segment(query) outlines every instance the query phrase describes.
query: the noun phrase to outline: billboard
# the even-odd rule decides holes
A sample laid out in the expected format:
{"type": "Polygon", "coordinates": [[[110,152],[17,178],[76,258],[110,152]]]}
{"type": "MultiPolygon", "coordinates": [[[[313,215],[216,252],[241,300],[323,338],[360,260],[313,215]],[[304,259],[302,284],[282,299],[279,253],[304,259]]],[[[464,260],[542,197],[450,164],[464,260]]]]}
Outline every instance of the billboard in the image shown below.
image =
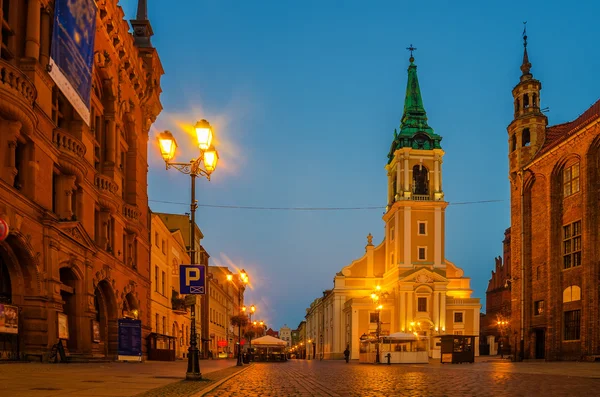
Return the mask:
{"type": "Polygon", "coordinates": [[[142,331],[141,320],[124,318],[122,319],[118,319],[118,360],[127,361],[141,361],[142,355],[142,331]]]}
{"type": "Polygon", "coordinates": [[[0,333],[18,334],[18,307],[4,304],[0,304],[0,333]]]}
{"type": "Polygon", "coordinates": [[[88,126],[90,125],[90,102],[94,46],[96,18],[97,9],[94,0],[56,0],[50,60],[49,65],[50,69],[49,74],[70,103],[88,126]]]}

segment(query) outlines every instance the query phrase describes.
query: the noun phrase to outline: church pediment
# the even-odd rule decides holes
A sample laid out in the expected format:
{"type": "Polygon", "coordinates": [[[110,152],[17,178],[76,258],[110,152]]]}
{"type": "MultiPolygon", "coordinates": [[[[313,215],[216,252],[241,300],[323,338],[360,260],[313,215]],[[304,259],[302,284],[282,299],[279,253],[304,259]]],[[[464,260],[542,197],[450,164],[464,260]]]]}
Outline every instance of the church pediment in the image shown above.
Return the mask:
{"type": "Polygon", "coordinates": [[[62,222],[57,224],[57,228],[61,234],[85,248],[91,250],[95,250],[96,246],[94,242],[90,237],[82,225],[78,222],[62,222]]]}
{"type": "Polygon", "coordinates": [[[404,282],[410,282],[420,284],[431,284],[435,282],[449,282],[446,278],[440,274],[432,271],[425,268],[421,268],[413,271],[408,274],[402,275],[399,281],[404,282]]]}

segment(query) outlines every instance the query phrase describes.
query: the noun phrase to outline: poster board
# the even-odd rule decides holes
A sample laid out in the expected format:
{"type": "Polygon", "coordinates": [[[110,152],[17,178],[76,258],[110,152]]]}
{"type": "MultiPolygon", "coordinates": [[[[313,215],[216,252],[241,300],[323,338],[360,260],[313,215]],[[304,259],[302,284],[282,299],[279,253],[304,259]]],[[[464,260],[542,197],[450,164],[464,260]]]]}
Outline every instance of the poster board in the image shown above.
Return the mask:
{"type": "Polygon", "coordinates": [[[57,313],[58,319],[58,338],[61,339],[67,340],[69,339],[69,335],[68,316],[64,313],[57,313]]]}
{"type": "Polygon", "coordinates": [[[101,341],[100,327],[100,323],[98,321],[94,320],[92,320],[92,342],[96,343],[100,343],[101,341]]]}
{"type": "Polygon", "coordinates": [[[18,334],[18,307],[4,304],[0,304],[0,333],[18,334]]]}
{"type": "Polygon", "coordinates": [[[125,318],[118,320],[118,360],[125,361],[142,361],[142,331],[141,320],[125,318]]]}

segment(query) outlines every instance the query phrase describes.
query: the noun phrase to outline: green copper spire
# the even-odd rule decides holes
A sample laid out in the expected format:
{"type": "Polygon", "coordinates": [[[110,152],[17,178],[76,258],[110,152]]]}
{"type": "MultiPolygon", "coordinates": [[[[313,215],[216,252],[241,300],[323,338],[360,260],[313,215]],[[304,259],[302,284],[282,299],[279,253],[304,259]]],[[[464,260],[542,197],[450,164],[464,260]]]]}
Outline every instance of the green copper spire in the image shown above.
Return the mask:
{"type": "Polygon", "coordinates": [[[394,133],[394,139],[389,155],[388,153],[389,163],[393,159],[394,153],[397,149],[404,147],[409,147],[414,149],[429,150],[437,148],[441,148],[440,143],[442,137],[434,133],[433,129],[428,125],[426,112],[424,108],[417,75],[417,67],[414,63],[414,58],[411,52],[417,49],[411,46],[407,48],[411,53],[410,60],[410,64],[408,68],[408,76],[403,115],[401,121],[399,134],[394,133]]]}

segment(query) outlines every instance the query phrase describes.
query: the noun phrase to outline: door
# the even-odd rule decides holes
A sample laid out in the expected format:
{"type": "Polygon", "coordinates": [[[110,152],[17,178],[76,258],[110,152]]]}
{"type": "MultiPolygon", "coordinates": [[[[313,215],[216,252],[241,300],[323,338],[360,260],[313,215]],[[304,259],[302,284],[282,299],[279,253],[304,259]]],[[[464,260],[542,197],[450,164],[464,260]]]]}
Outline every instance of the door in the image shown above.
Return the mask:
{"type": "Polygon", "coordinates": [[[545,357],[545,330],[543,329],[536,329],[535,332],[535,358],[538,359],[544,359],[545,357]]]}

